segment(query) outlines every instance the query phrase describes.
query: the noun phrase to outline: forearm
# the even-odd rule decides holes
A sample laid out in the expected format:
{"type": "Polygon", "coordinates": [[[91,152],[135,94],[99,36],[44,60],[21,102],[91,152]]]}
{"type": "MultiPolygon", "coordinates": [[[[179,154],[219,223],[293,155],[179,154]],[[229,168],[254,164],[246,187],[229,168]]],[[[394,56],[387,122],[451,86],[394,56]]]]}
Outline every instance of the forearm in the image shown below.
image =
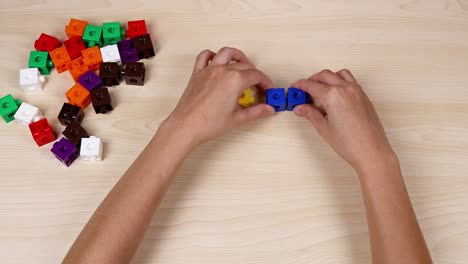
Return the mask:
{"type": "Polygon", "coordinates": [[[395,155],[389,155],[383,159],[377,160],[373,162],[368,162],[365,168],[358,169],[358,173],[360,180],[367,214],[370,236],[373,262],[381,264],[390,263],[408,263],[415,264],[419,263],[424,264],[431,263],[431,258],[416,218],[401,172],[398,160],[395,155]]]}
{"type": "Polygon", "coordinates": [[[149,144],[118,182],[99,207],[87,224],[75,242],[65,258],[64,263],[129,263],[142,239],[154,212],[163,198],[178,167],[192,149],[190,138],[176,131],[167,125],[162,125],[149,144]]]}

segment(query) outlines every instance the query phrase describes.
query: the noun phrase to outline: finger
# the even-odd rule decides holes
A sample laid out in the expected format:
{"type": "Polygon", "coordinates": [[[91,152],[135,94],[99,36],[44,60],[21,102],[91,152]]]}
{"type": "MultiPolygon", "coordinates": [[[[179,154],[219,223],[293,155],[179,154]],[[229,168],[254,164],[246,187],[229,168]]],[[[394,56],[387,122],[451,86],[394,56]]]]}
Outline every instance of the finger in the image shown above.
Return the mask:
{"type": "Polygon", "coordinates": [[[304,104],[305,105],[300,105],[296,106],[293,110],[296,115],[304,117],[308,119],[313,125],[316,129],[319,134],[323,136],[326,131],[328,127],[328,121],[320,110],[313,106],[312,105],[304,104]]]}
{"type": "Polygon", "coordinates": [[[255,66],[253,64],[249,63],[233,63],[228,66],[230,69],[242,71],[243,70],[255,69],[255,66]]]}
{"type": "Polygon", "coordinates": [[[199,53],[196,59],[194,66],[193,73],[198,72],[205,68],[214,57],[217,54],[212,51],[207,49],[199,53]]]}
{"type": "Polygon", "coordinates": [[[307,79],[308,80],[304,79],[297,81],[290,86],[294,87],[302,90],[306,92],[311,95],[313,99],[322,100],[328,92],[330,88],[329,85],[320,82],[314,81],[307,79]]]}
{"type": "Polygon", "coordinates": [[[333,85],[338,85],[343,83],[344,81],[340,76],[331,71],[327,69],[326,70],[322,70],[321,72],[315,74],[308,78],[310,80],[311,80],[324,83],[324,84],[333,85]]]}
{"type": "Polygon", "coordinates": [[[241,71],[242,78],[244,82],[242,86],[246,86],[240,91],[242,93],[245,89],[247,87],[251,86],[255,86],[260,89],[264,91],[268,88],[274,87],[273,86],[271,79],[266,75],[264,73],[257,69],[248,69],[250,70],[245,70],[241,71]]]}
{"type": "Polygon", "coordinates": [[[274,114],[275,112],[274,108],[269,105],[265,104],[258,104],[242,109],[238,110],[234,115],[235,122],[239,125],[240,125],[253,121],[262,117],[270,116],[274,114]]]}
{"type": "Polygon", "coordinates": [[[219,50],[215,57],[213,58],[212,63],[213,65],[217,65],[228,64],[232,61],[247,63],[251,63],[252,64],[251,62],[246,56],[243,52],[237,49],[228,47],[223,47],[223,48],[219,50]]]}
{"type": "Polygon", "coordinates": [[[348,82],[354,83],[358,83],[357,82],[352,73],[347,69],[343,69],[335,73],[337,74],[342,78],[348,82]]]}

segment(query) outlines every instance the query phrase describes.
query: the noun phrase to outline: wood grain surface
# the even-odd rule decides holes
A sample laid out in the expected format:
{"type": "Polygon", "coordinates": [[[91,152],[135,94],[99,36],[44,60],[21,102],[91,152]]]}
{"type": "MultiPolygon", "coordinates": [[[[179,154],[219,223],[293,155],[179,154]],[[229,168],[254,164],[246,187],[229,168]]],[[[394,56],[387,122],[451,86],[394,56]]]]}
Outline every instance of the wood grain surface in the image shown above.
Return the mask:
{"type": "MultiPolygon", "coordinates": [[[[353,71],[375,104],[401,163],[412,201],[435,263],[468,263],[468,0],[362,0],[356,1],[334,0],[257,0],[140,1],[110,0],[61,1],[57,0],[1,0],[0,5],[0,96],[9,93],[40,108],[59,134],[63,129],[56,118],[65,99],[64,92],[74,84],[68,73],[49,75],[43,93],[25,94],[19,87],[19,69],[25,68],[35,39],[43,32],[65,38],[64,27],[71,17],[88,20],[92,23],[146,19],[157,50],[157,56],[147,61],[147,79],[144,87],[122,85],[110,88],[115,110],[107,115],[98,115],[88,106],[83,125],[91,134],[102,138],[105,145],[103,162],[76,161],[69,169],[59,163],[50,152],[51,144],[38,148],[33,141],[27,128],[14,123],[0,125],[0,263],[59,263],[86,222],[110,189],[147,143],[160,124],[176,104],[188,81],[195,56],[202,50],[232,46],[243,50],[273,81],[276,87],[286,87],[294,81],[326,68],[334,70],[348,68],[353,71]]],[[[152,223],[133,263],[233,263],[370,263],[370,254],[366,218],[356,174],[319,137],[308,123],[289,112],[282,112],[273,117],[241,128],[217,140],[200,146],[187,159],[152,223]]]]}

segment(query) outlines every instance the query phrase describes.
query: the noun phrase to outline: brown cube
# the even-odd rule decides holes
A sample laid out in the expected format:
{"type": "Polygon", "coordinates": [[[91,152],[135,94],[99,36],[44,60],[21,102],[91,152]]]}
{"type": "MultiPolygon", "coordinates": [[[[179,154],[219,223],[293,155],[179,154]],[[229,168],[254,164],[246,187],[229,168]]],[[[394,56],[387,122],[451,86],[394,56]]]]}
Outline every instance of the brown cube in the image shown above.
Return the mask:
{"type": "Polygon", "coordinates": [[[97,89],[93,89],[91,92],[91,99],[93,107],[97,115],[98,114],[104,114],[113,110],[113,108],[111,102],[111,98],[109,93],[108,88],[104,87],[105,88],[97,89]]]}
{"type": "Polygon", "coordinates": [[[143,34],[145,35],[138,36],[134,38],[133,39],[134,45],[137,51],[139,59],[144,59],[149,58],[155,56],[155,54],[153,46],[150,35],[148,34],[143,34]]]}
{"type": "Polygon", "coordinates": [[[62,133],[67,139],[79,149],[81,144],[81,139],[84,138],[88,138],[89,136],[86,130],[78,123],[74,122],[66,127],[66,128],[62,133]]]}
{"type": "Polygon", "coordinates": [[[144,63],[140,62],[127,62],[123,67],[123,78],[124,78],[127,85],[136,85],[143,86],[144,84],[145,74],[145,70],[144,63]]]}
{"type": "Polygon", "coordinates": [[[65,102],[58,116],[58,119],[63,126],[67,126],[74,122],[81,123],[84,117],[84,113],[80,107],[76,106],[66,103],[65,102]]]}
{"type": "Polygon", "coordinates": [[[119,84],[121,80],[121,74],[118,63],[116,62],[105,62],[100,65],[99,76],[106,87],[107,86],[119,85],[119,84]]]}

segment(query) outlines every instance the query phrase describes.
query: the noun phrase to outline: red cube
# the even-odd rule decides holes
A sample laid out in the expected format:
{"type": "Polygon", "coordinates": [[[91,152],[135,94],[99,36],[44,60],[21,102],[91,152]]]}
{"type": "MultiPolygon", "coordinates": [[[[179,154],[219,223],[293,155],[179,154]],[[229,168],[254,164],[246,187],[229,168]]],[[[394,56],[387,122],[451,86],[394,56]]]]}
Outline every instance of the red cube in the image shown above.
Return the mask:
{"type": "Polygon", "coordinates": [[[33,138],[39,147],[48,143],[55,141],[56,138],[53,131],[46,118],[44,118],[40,120],[29,125],[30,130],[33,137],[33,138]]]}
{"type": "Polygon", "coordinates": [[[75,58],[81,57],[81,52],[86,49],[81,37],[77,36],[74,36],[69,39],[65,41],[64,40],[64,45],[71,59],[72,60],[77,59],[75,58]]]}
{"type": "Polygon", "coordinates": [[[135,21],[129,21],[128,24],[128,30],[126,30],[126,36],[129,38],[134,38],[134,37],[143,35],[147,34],[147,28],[145,20],[137,20],[135,21]]]}
{"type": "Polygon", "coordinates": [[[37,51],[46,51],[48,52],[57,48],[60,46],[60,43],[58,39],[52,36],[42,33],[38,39],[35,42],[34,46],[37,51]]]}

